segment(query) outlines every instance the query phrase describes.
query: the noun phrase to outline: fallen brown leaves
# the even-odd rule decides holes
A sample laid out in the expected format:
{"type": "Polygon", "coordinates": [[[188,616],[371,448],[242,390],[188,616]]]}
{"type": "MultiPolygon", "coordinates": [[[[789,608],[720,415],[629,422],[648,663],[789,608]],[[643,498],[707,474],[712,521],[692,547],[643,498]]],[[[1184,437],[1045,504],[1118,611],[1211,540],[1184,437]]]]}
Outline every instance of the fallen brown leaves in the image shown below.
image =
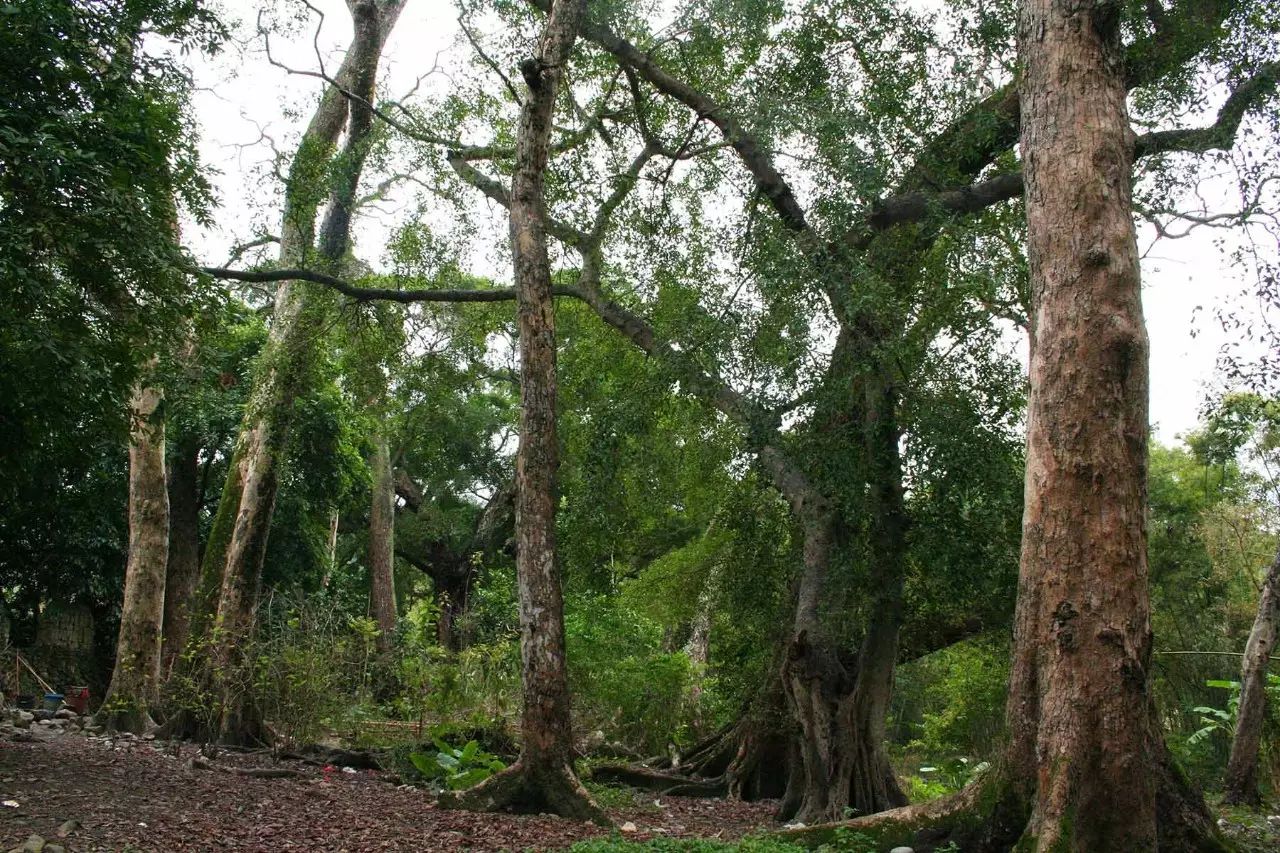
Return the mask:
{"type": "MultiPolygon", "coordinates": [[[[138,851],[277,851],[281,850],[368,851],[393,850],[440,851],[557,850],[604,832],[597,827],[549,816],[489,815],[436,809],[431,796],[422,790],[396,788],[375,772],[330,773],[298,763],[288,763],[298,778],[264,779],[233,773],[209,772],[189,768],[190,745],[180,758],[167,753],[163,746],[143,742],[106,744],[68,734],[44,743],[0,743],[0,799],[17,801],[18,807],[0,808],[0,850],[17,845],[33,833],[52,838],[66,821],[74,819],[81,825],[63,841],[69,851],[129,850],[138,851]]],[[[627,836],[638,840],[653,837],[734,837],[769,824],[773,804],[698,799],[637,797],[637,806],[610,812],[618,825],[631,821],[639,830],[627,836]]],[[[263,756],[224,756],[217,760],[248,767],[268,764],[263,756]]]]}

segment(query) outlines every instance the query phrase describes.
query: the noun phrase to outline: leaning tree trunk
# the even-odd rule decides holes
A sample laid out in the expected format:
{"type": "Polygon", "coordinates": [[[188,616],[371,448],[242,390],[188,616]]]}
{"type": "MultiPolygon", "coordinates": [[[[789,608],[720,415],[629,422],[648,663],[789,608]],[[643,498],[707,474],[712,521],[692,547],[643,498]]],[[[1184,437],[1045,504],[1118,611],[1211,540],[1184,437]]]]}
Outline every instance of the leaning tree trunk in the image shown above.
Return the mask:
{"type": "Polygon", "coordinates": [[[189,628],[191,603],[200,569],[199,491],[199,446],[195,441],[182,441],[170,460],[168,475],[168,493],[170,510],[168,564],[166,577],[162,653],[162,675],[167,676],[173,669],[176,660],[186,646],[189,628]]]}
{"type": "Polygon", "coordinates": [[[517,574],[520,611],[523,702],[521,754],[515,765],[446,802],[462,808],[551,811],[564,816],[609,823],[575,775],[565,652],[563,602],[555,550],[555,482],[558,459],[556,424],[556,348],[554,308],[547,243],[544,181],[556,98],[586,4],[585,0],[555,0],[533,57],[520,65],[529,90],[519,118],[510,208],[510,228],[518,306],[521,372],[520,440],[516,463],[517,490],[516,503],[517,574]]]}
{"type": "MultiPolygon", "coordinates": [[[[280,463],[287,450],[295,400],[303,387],[317,323],[317,307],[294,282],[282,282],[277,291],[271,327],[228,472],[217,515],[206,547],[191,629],[197,689],[216,697],[212,714],[200,720],[193,714],[174,728],[189,735],[231,742],[250,742],[264,738],[249,686],[247,644],[251,637],[271,521],[280,480],[280,463]]],[[[329,207],[319,233],[321,262],[335,268],[347,249],[353,196],[368,150],[377,67],[382,49],[403,5],[402,0],[349,2],[354,24],[353,40],[335,78],[346,92],[329,87],[307,126],[290,170],[282,222],[280,261],[283,266],[306,266],[314,249],[316,215],[323,193],[317,187],[317,176],[330,166],[336,166],[329,207]],[[344,149],[336,159],[332,151],[350,115],[350,124],[344,149]]]]}
{"type": "Polygon", "coordinates": [[[169,542],[169,506],[165,469],[165,446],[163,395],[159,388],[141,382],[135,387],[130,405],[132,419],[129,453],[129,546],[116,659],[111,681],[97,719],[109,728],[139,733],[153,725],[150,713],[158,698],[162,625],[169,542]]]}
{"type": "Polygon", "coordinates": [[[1261,801],[1257,778],[1260,745],[1266,709],[1266,684],[1270,657],[1276,646],[1277,624],[1280,619],[1280,550],[1267,573],[1261,590],[1256,617],[1246,646],[1241,672],[1241,692],[1236,726],[1226,776],[1226,793],[1223,801],[1231,804],[1260,805],[1261,801]]]}
{"type": "Polygon", "coordinates": [[[391,648],[397,624],[397,612],[394,581],[394,525],[395,493],[388,442],[385,432],[379,431],[375,437],[371,462],[372,476],[371,501],[368,536],[368,557],[370,581],[370,608],[378,629],[377,646],[378,652],[385,655],[391,648]]]}

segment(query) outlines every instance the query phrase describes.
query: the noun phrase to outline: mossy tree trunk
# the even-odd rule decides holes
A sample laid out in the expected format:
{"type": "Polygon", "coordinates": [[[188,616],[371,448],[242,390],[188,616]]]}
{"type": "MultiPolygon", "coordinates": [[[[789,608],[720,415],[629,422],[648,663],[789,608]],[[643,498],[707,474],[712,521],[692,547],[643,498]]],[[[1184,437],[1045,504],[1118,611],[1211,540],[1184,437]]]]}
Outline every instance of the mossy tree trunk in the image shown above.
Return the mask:
{"type": "Polygon", "coordinates": [[[191,439],[181,442],[169,459],[168,490],[170,510],[168,563],[166,576],[162,652],[162,676],[167,677],[186,644],[189,630],[191,602],[200,571],[200,543],[199,514],[200,508],[199,445],[191,439]]]}
{"type": "MultiPolygon", "coordinates": [[[[191,715],[179,728],[188,735],[231,742],[261,741],[264,735],[250,693],[244,654],[252,634],[266,546],[297,396],[305,391],[307,368],[319,325],[319,308],[297,282],[282,282],[277,289],[272,323],[228,471],[219,508],[204,554],[191,631],[194,690],[215,706],[201,720],[191,715]]],[[[355,191],[369,147],[377,68],[382,49],[403,6],[403,0],[351,0],[354,37],[335,78],[355,99],[334,87],[327,88],[304,133],[288,175],[279,259],[283,266],[307,266],[316,254],[316,215],[330,183],[327,212],[318,232],[319,262],[335,270],[348,249],[355,191]],[[343,150],[335,157],[334,149],[345,125],[348,131],[343,150]]]]}
{"type": "Polygon", "coordinates": [[[109,728],[140,733],[153,725],[150,714],[158,699],[162,626],[169,545],[169,503],[166,478],[163,395],[158,387],[141,380],[134,390],[130,403],[131,424],[129,454],[129,547],[115,664],[109,687],[97,719],[109,728]]]}
{"type": "MultiPolygon", "coordinates": [[[[1023,539],[1007,721],[1011,740],[998,769],[951,800],[886,813],[847,825],[887,845],[904,842],[927,850],[950,839],[966,850],[1087,851],[1181,851],[1221,849],[1202,799],[1171,764],[1155,714],[1149,669],[1151,649],[1146,546],[1148,354],[1131,199],[1133,136],[1128,120],[1118,8],[1110,3],[1023,0],[1019,24],[1022,66],[1020,94],[1032,299],[1030,383],[1023,539]]],[[[821,842],[825,828],[792,836],[808,843],[821,842]]]]}

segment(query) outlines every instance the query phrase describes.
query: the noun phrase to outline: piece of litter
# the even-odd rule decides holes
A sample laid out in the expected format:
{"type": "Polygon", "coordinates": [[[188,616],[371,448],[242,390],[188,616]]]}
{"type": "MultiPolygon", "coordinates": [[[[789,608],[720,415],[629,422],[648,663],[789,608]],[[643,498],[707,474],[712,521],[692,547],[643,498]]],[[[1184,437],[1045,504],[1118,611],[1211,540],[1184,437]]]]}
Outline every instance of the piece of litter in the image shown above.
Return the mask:
{"type": "Polygon", "coordinates": [[[346,774],[355,774],[358,772],[354,768],[347,766],[342,767],[342,772],[346,774]]]}
{"type": "Polygon", "coordinates": [[[633,822],[628,821],[623,824],[619,828],[621,832],[632,833],[639,831],[637,827],[633,822]]]}
{"type": "Polygon", "coordinates": [[[147,824],[144,822],[138,822],[137,826],[143,827],[147,827],[147,824]]]}
{"type": "Polygon", "coordinates": [[[0,805],[10,808],[19,808],[20,806],[19,802],[14,800],[4,800],[0,805]]]}

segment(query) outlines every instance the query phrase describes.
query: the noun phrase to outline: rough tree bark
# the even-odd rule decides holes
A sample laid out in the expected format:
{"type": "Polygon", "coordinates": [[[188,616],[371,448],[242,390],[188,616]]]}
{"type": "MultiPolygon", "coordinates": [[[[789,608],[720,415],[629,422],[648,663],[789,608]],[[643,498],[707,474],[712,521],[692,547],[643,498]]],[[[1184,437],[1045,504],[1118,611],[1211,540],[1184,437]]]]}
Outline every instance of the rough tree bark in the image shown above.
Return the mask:
{"type": "Polygon", "coordinates": [[[169,543],[169,506],[165,468],[165,435],[162,391],[157,387],[141,380],[134,390],[130,403],[131,421],[129,456],[129,546],[119,633],[112,679],[96,720],[109,728],[138,733],[154,726],[150,714],[158,699],[162,624],[169,543]]]}
{"type": "Polygon", "coordinates": [[[783,668],[783,682],[792,712],[800,727],[798,755],[801,763],[778,816],[808,824],[841,820],[850,808],[857,814],[870,814],[907,804],[884,749],[885,727],[902,617],[902,596],[905,573],[907,516],[904,504],[895,394],[872,364],[857,380],[859,399],[853,408],[862,425],[871,537],[873,591],[866,629],[855,660],[845,660],[836,642],[823,627],[820,606],[831,559],[833,516],[825,501],[817,496],[793,508],[804,521],[804,569],[798,591],[794,632],[783,668]]]}
{"type": "Polygon", "coordinates": [[[176,660],[186,645],[190,621],[190,608],[200,569],[200,532],[199,527],[200,475],[198,442],[187,440],[180,443],[169,460],[168,489],[170,511],[168,564],[166,577],[162,653],[162,673],[165,677],[173,670],[176,660]]]}
{"type": "Polygon", "coordinates": [[[1270,657],[1275,648],[1280,618],[1280,552],[1279,550],[1265,577],[1260,593],[1257,613],[1246,647],[1241,670],[1241,693],[1236,728],[1227,769],[1224,802],[1258,807],[1261,803],[1257,774],[1262,731],[1266,709],[1266,684],[1270,657]]]}
{"type": "Polygon", "coordinates": [[[397,614],[394,579],[394,526],[395,492],[388,440],[384,431],[379,430],[375,437],[371,463],[372,475],[371,502],[368,535],[368,566],[370,577],[370,608],[378,628],[377,647],[380,654],[390,651],[397,624],[397,614]]]}
{"type": "MultiPolygon", "coordinates": [[[[205,646],[192,655],[202,661],[195,679],[218,699],[210,720],[187,720],[177,728],[192,736],[240,743],[264,739],[253,702],[235,674],[245,664],[240,658],[252,629],[271,519],[279,483],[279,466],[286,451],[295,400],[305,371],[314,324],[305,290],[288,280],[278,287],[269,335],[232,458],[217,515],[205,551],[191,633],[193,642],[205,646]]],[[[282,220],[280,262],[286,266],[305,266],[317,241],[315,218],[323,194],[316,187],[316,173],[335,161],[340,168],[318,236],[320,262],[334,270],[347,249],[353,195],[367,153],[377,69],[381,51],[403,6],[403,0],[348,0],[354,24],[353,40],[335,77],[339,87],[329,86],[307,126],[290,170],[282,220]],[[348,128],[347,140],[337,162],[332,153],[345,124],[348,128]]]]}
{"type": "MultiPolygon", "coordinates": [[[[1024,0],[1020,12],[1022,153],[1025,165],[1032,315],[1025,514],[1008,715],[1010,742],[998,772],[946,803],[891,812],[851,824],[885,842],[959,840],[965,850],[1168,851],[1216,849],[1215,831],[1201,799],[1172,767],[1160,733],[1150,688],[1151,645],[1145,528],[1148,414],[1148,347],[1141,305],[1139,268],[1130,192],[1134,137],[1129,125],[1117,5],[1063,0],[1024,0]]],[[[822,833],[810,831],[801,837],[816,842],[822,833]]]]}
{"type": "Polygon", "coordinates": [[[567,817],[609,823],[577,778],[573,768],[573,746],[565,653],[563,602],[555,550],[556,473],[558,465],[556,418],[556,340],[550,264],[548,255],[544,181],[555,102],[586,5],[585,0],[557,0],[551,9],[533,57],[520,65],[529,92],[519,118],[510,210],[510,229],[517,296],[521,371],[520,439],[516,465],[517,580],[520,611],[523,703],[521,754],[515,765],[443,804],[476,809],[548,810],[567,817]]]}

